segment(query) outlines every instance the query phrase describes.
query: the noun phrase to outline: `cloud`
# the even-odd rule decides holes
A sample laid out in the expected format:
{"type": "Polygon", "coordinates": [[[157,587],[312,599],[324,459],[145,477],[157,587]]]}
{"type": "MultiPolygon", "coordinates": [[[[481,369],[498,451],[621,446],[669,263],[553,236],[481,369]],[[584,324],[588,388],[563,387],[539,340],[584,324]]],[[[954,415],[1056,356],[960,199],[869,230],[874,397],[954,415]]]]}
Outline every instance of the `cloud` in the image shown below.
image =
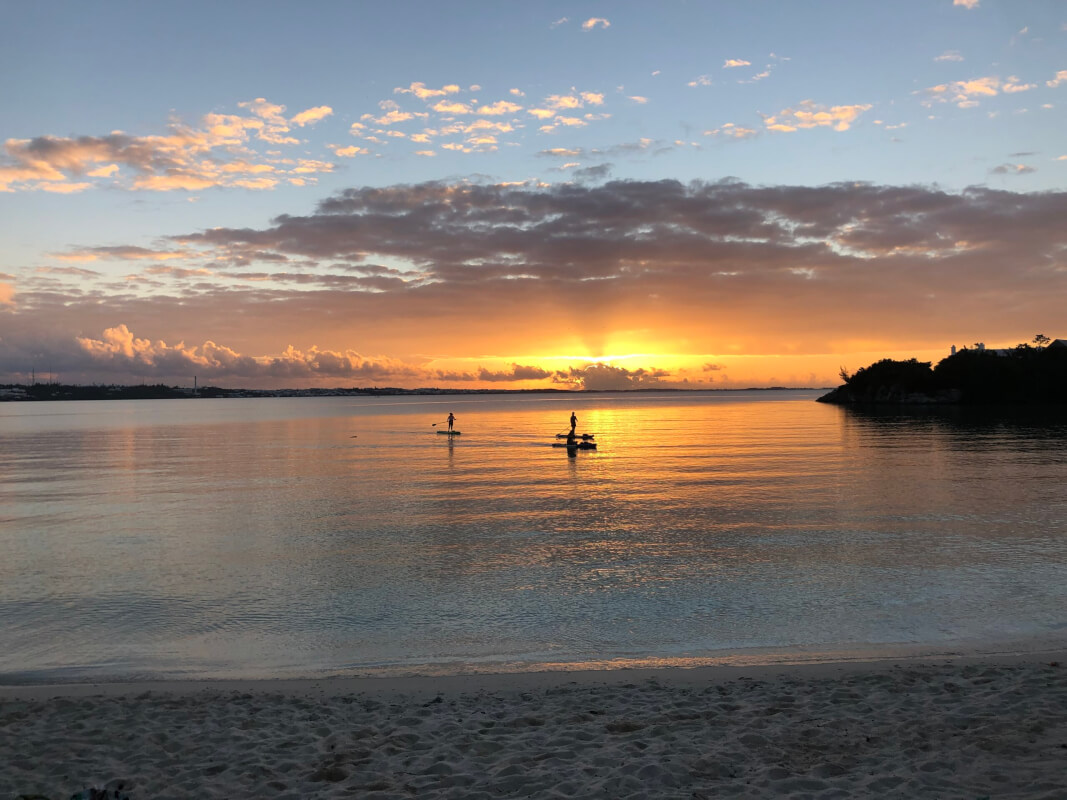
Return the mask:
{"type": "Polygon", "coordinates": [[[261,142],[271,146],[299,144],[299,140],[286,135],[290,126],[284,115],[285,107],[259,98],[237,105],[250,111],[249,115],[211,113],[204,116],[196,127],[173,121],[164,135],[135,136],[117,130],[105,136],[54,137],[42,136],[31,139],[7,139],[0,157],[0,192],[41,190],[62,193],[82,191],[101,185],[129,190],[162,191],[184,190],[199,191],[216,187],[264,187],[266,175],[273,175],[276,182],[290,173],[277,157],[254,149],[261,142]]]}
{"type": "MultiPolygon", "coordinates": [[[[887,186],[851,182],[821,186],[751,185],[731,179],[713,182],[629,181],[502,184],[468,181],[353,187],[324,198],[312,211],[245,227],[211,227],[173,235],[152,248],[118,242],[72,249],[69,256],[125,263],[131,280],[103,269],[97,277],[22,269],[8,283],[5,334],[0,346],[0,374],[20,373],[32,352],[46,353],[66,375],[241,375],[265,385],[325,380],[331,375],[409,374],[404,385],[425,385],[425,356],[447,343],[451,354],[475,366],[460,369],[477,377],[477,364],[545,364],[523,354],[641,352],[752,353],[818,353],[889,350],[888,344],[954,340],[968,335],[1012,341],[1019,331],[1060,321],[1067,288],[1067,192],[1019,193],[976,186],[957,193],[924,186],[887,186]]],[[[661,369],[588,371],[578,359],[561,379],[589,386],[653,385],[671,380],[661,369]]],[[[723,363],[719,356],[705,355],[699,363],[723,363]]]]}
{"type": "Polygon", "coordinates": [[[1046,81],[1046,85],[1051,88],[1055,88],[1064,83],[1067,82],[1067,70],[1059,70],[1053,79],[1046,81]]]}
{"type": "Polygon", "coordinates": [[[567,385],[572,388],[590,391],[608,391],[652,388],[663,385],[662,379],[670,377],[670,373],[664,370],[655,368],[648,369],[640,368],[633,370],[604,363],[594,363],[581,367],[572,367],[565,371],[557,371],[554,381],[567,385]]]}
{"type": "Polygon", "coordinates": [[[1010,76],[1002,86],[1002,91],[1006,93],[1015,93],[1027,91],[1037,88],[1037,84],[1031,83],[1021,83],[1018,78],[1014,76],[1010,76]]]}
{"type": "Polygon", "coordinates": [[[747,139],[757,136],[759,132],[756,130],[738,126],[733,123],[726,123],[719,128],[705,131],[704,136],[720,136],[737,139],[747,139]]]}
{"type": "Polygon", "coordinates": [[[188,251],[180,250],[155,250],[138,246],[100,246],[94,247],[68,250],[64,252],[55,254],[53,257],[66,261],[85,262],[107,259],[138,261],[144,260],[163,261],[187,258],[192,254],[188,251]]]}
{"type": "Polygon", "coordinates": [[[714,85],[710,76],[706,75],[701,75],[687,83],[688,87],[709,86],[714,85]]]}
{"type": "Polygon", "coordinates": [[[349,158],[359,155],[367,155],[370,151],[366,148],[353,145],[344,147],[336,145],[330,145],[331,148],[336,156],[349,158]]]}
{"type": "Polygon", "coordinates": [[[90,188],[94,185],[88,182],[74,183],[46,183],[39,184],[36,188],[40,190],[53,193],[67,194],[80,193],[90,188]]]}
{"type": "Polygon", "coordinates": [[[922,97],[922,105],[929,107],[936,103],[954,103],[961,108],[971,108],[978,105],[976,98],[993,97],[1002,91],[1007,93],[1025,91],[1036,88],[1035,84],[1019,84],[1019,79],[1013,76],[1004,81],[994,75],[936,85],[916,92],[922,97]]]}
{"type": "Polygon", "coordinates": [[[583,22],[581,26],[584,31],[590,31],[598,28],[605,29],[611,26],[610,21],[604,18],[593,17],[595,18],[590,18],[583,22]]]}
{"type": "Polygon", "coordinates": [[[608,178],[613,170],[613,164],[606,163],[583,168],[575,169],[572,173],[572,177],[575,181],[586,182],[599,182],[608,178]]]}
{"type": "Polygon", "coordinates": [[[248,109],[265,123],[255,127],[257,137],[272,144],[300,144],[299,139],[285,135],[290,131],[289,123],[284,116],[286,106],[272,103],[263,98],[257,98],[252,101],[238,103],[239,107],[248,109]]]}
{"type": "Polygon", "coordinates": [[[550,28],[554,28],[564,24],[568,22],[569,18],[565,16],[556,20],[550,24],[550,28]]]}
{"type": "Polygon", "coordinates": [[[846,131],[859,116],[873,107],[869,104],[846,105],[827,107],[806,99],[795,108],[784,109],[776,115],[764,117],[764,124],[768,130],[782,132],[793,132],[799,129],[807,129],[819,127],[831,127],[836,131],[846,131]]]}
{"type": "Polygon", "coordinates": [[[960,6],[965,8],[971,10],[979,6],[979,0],[953,0],[953,6],[960,6]]]}
{"type": "Polygon", "coordinates": [[[491,104],[480,106],[477,110],[477,114],[494,116],[499,115],[513,114],[522,110],[522,106],[505,100],[501,100],[491,104]]]}
{"type": "Polygon", "coordinates": [[[962,55],[956,50],[949,50],[934,58],[934,61],[939,62],[962,62],[964,59],[962,55]]]}
{"type": "Polygon", "coordinates": [[[421,375],[421,371],[394,359],[371,359],[351,350],[340,351],[311,348],[303,352],[290,346],[276,356],[255,356],[243,355],[229,347],[208,340],[197,346],[187,346],[183,341],[169,346],[165,341],[137,338],[124,323],[105,330],[99,339],[79,336],[75,338],[76,344],[98,370],[129,374],[154,375],[196,375],[209,380],[217,377],[267,379],[286,381],[322,378],[369,380],[421,375]]]}
{"type": "Polygon", "coordinates": [[[494,372],[483,368],[478,371],[477,380],[485,382],[506,382],[540,380],[551,377],[553,372],[533,366],[525,366],[513,363],[509,371],[500,371],[494,372]]]}
{"type": "Polygon", "coordinates": [[[361,120],[372,122],[377,125],[384,126],[389,126],[411,120],[416,118],[416,113],[401,110],[399,106],[394,102],[390,100],[384,100],[379,103],[379,106],[385,113],[377,117],[372,114],[365,114],[361,116],[361,120]]]}
{"type": "Polygon", "coordinates": [[[1034,168],[1024,164],[1003,164],[996,167],[990,171],[994,174],[1009,174],[1014,175],[1029,174],[1035,172],[1034,168]]]}
{"type": "Polygon", "coordinates": [[[584,103],[580,96],[571,94],[573,95],[551,95],[542,102],[550,108],[557,110],[567,110],[576,109],[582,107],[584,103]]]}
{"type": "Polygon", "coordinates": [[[460,87],[455,84],[444,85],[439,89],[428,89],[424,83],[420,82],[413,82],[406,88],[395,88],[393,93],[407,93],[412,94],[418,98],[424,100],[437,97],[442,97],[460,92],[460,87]]]}
{"type": "Polygon", "coordinates": [[[648,103],[648,98],[644,96],[636,95],[632,96],[629,96],[628,99],[637,104],[643,105],[648,103]]]}
{"type": "Polygon", "coordinates": [[[297,114],[291,118],[290,122],[299,126],[304,126],[313,124],[333,114],[333,108],[324,105],[311,108],[297,114]]]}
{"type": "Polygon", "coordinates": [[[751,66],[751,62],[746,60],[738,59],[726,59],[723,65],[724,69],[736,68],[746,66],[751,66]]]}
{"type": "Polygon", "coordinates": [[[92,177],[110,177],[119,172],[119,168],[117,164],[111,164],[86,172],[87,176],[92,177]]]}
{"type": "Polygon", "coordinates": [[[432,106],[433,110],[438,113],[447,115],[468,114],[472,113],[472,109],[467,104],[454,101],[440,101],[432,106]]]}

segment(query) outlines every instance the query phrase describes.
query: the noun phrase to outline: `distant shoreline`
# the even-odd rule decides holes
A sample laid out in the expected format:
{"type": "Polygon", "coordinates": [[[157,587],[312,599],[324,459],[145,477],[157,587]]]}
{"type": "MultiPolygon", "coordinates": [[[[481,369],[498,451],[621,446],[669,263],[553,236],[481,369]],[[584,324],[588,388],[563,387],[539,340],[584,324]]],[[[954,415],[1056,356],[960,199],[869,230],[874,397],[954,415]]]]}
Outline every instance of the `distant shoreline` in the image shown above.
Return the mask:
{"type": "Polygon", "coordinates": [[[131,399],[192,399],[298,397],[403,396],[530,394],[575,395],[716,392],[791,391],[824,391],[827,387],[795,387],[697,388],[687,389],[674,387],[588,390],[584,389],[456,389],[428,387],[413,389],[395,387],[339,388],[232,389],[210,386],[197,389],[160,385],[72,385],[40,384],[12,384],[0,385],[0,402],[33,402],[131,399]]]}

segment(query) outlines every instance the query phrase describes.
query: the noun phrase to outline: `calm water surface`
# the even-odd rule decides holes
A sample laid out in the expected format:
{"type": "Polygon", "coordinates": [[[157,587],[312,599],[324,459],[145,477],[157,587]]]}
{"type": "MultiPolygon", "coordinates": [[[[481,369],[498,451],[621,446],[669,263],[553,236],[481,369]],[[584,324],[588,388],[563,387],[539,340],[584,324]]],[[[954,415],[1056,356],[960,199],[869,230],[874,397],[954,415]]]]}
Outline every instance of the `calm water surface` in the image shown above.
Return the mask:
{"type": "Polygon", "coordinates": [[[254,399],[0,404],[0,681],[442,672],[788,660],[905,653],[985,652],[1067,646],[1067,426],[1061,416],[995,418],[973,413],[873,414],[816,404],[817,391],[708,394],[254,399]],[[550,445],[573,409],[600,448],[573,454],[550,445]],[[451,441],[431,426],[452,410],[463,436],[451,441]]]}

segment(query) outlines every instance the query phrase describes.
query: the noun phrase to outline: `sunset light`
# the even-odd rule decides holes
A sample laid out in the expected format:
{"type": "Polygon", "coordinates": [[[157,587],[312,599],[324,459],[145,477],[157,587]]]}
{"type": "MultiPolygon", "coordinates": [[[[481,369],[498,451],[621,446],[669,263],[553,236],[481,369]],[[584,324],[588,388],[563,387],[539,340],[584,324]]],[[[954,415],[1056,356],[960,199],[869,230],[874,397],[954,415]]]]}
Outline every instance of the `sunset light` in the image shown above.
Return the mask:
{"type": "MultiPolygon", "coordinates": [[[[473,27],[461,14],[414,16],[401,35],[384,5],[320,3],[293,19],[258,18],[251,37],[236,49],[205,47],[173,69],[154,57],[160,31],[182,28],[190,44],[207,33],[187,26],[177,6],[127,16],[110,4],[90,11],[73,5],[46,37],[8,42],[2,59],[11,82],[0,165],[0,380],[19,382],[43,371],[67,381],[271,386],[376,386],[478,388],[726,388],[835,385],[839,370],[895,354],[932,360],[976,340],[1007,347],[1061,326],[1065,276],[1064,32],[1055,4],[1033,3],[994,12],[981,2],[805,8],[782,2],[769,17],[738,5],[726,27],[712,4],[587,16],[488,4],[473,27]],[[136,71],[93,62],[94,43],[104,34],[129,40],[143,57],[136,71]],[[358,76],[333,62],[355,46],[362,54],[358,76]],[[863,37],[880,30],[878,49],[863,37]]],[[[220,30],[245,24],[236,6],[211,9],[220,30]]],[[[42,11],[23,7],[17,28],[34,31],[42,11]]]]}
{"type": "Polygon", "coordinates": [[[0,782],[6,797],[87,800],[210,798],[484,800],[787,798],[1067,799],[1067,456],[1067,3],[1063,0],[536,0],[13,0],[0,13],[0,782]]]}

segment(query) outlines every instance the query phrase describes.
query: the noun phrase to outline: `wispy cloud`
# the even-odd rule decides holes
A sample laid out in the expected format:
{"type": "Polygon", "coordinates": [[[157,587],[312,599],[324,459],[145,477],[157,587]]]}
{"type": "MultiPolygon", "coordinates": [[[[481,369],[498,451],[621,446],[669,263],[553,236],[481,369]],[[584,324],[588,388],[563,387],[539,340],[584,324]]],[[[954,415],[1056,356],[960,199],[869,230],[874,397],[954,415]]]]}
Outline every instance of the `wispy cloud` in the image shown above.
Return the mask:
{"type": "Polygon", "coordinates": [[[736,139],[744,139],[756,137],[760,133],[756,130],[738,126],[733,123],[726,123],[718,128],[704,131],[703,135],[708,136],[719,136],[736,139]]]}
{"type": "Polygon", "coordinates": [[[939,62],[960,62],[964,61],[963,56],[957,50],[949,50],[934,58],[934,61],[939,62]]]}
{"type": "Polygon", "coordinates": [[[977,8],[979,5],[979,0],[953,0],[953,6],[958,6],[963,7],[969,10],[977,8]]]}
{"type": "Polygon", "coordinates": [[[723,65],[724,70],[746,66],[751,66],[751,62],[746,60],[738,59],[727,59],[723,65]]]}
{"type": "Polygon", "coordinates": [[[455,84],[449,84],[437,89],[429,89],[423,82],[413,82],[406,88],[395,88],[393,93],[402,94],[411,94],[418,98],[423,100],[455,94],[460,92],[460,87],[455,84]]]}
{"type": "Polygon", "coordinates": [[[1022,164],[1001,164],[991,170],[991,174],[999,174],[1018,175],[1029,174],[1035,172],[1034,168],[1028,165],[1022,164]]]}

